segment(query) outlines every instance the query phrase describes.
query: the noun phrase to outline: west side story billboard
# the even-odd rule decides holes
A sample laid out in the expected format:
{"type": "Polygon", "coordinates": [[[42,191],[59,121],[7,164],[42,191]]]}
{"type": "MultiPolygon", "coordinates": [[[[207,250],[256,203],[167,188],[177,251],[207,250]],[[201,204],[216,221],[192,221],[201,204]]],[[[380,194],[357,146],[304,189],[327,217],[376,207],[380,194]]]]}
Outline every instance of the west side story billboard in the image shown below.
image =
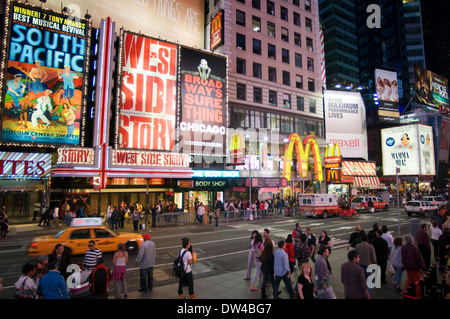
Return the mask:
{"type": "Polygon", "coordinates": [[[209,53],[205,51],[192,49],[185,47],[181,47],[180,78],[180,108],[181,116],[179,126],[179,132],[180,152],[184,153],[210,155],[224,156],[227,142],[228,127],[227,108],[227,57],[209,53]]]}
{"type": "Polygon", "coordinates": [[[16,143],[39,145],[83,145],[84,116],[86,100],[87,71],[89,67],[89,53],[91,25],[89,20],[43,9],[38,7],[12,1],[7,4],[5,19],[5,33],[3,55],[4,66],[1,71],[1,106],[2,110],[1,131],[1,142],[5,144],[16,143]]]}
{"type": "Polygon", "coordinates": [[[118,85],[117,112],[116,129],[118,148],[147,150],[170,151],[174,149],[176,137],[175,131],[176,121],[177,99],[178,45],[131,32],[121,29],[121,54],[119,58],[118,85]]]}

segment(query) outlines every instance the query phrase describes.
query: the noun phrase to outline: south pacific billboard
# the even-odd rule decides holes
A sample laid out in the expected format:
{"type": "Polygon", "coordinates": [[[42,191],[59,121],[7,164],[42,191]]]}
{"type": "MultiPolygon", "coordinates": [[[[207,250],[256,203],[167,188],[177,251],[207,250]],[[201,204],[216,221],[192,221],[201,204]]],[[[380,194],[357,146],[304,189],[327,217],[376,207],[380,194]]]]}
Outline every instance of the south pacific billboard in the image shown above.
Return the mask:
{"type": "Polygon", "coordinates": [[[180,78],[180,115],[179,132],[180,152],[193,154],[214,155],[225,155],[227,140],[227,91],[226,87],[227,83],[227,61],[226,57],[216,54],[212,54],[204,51],[181,47],[180,78]]]}
{"type": "Polygon", "coordinates": [[[119,80],[117,102],[117,114],[118,118],[116,130],[117,134],[117,148],[147,150],[170,151],[174,149],[176,137],[175,132],[177,100],[178,45],[121,29],[121,51],[119,73],[119,80]]]}
{"type": "Polygon", "coordinates": [[[383,169],[383,175],[387,176],[392,175],[396,175],[396,170],[399,169],[398,175],[436,175],[434,145],[432,127],[420,124],[415,124],[383,129],[381,130],[383,169]]]}
{"type": "Polygon", "coordinates": [[[1,101],[2,113],[1,142],[5,144],[18,143],[37,145],[83,145],[84,116],[86,100],[87,71],[89,67],[89,53],[91,25],[89,20],[43,9],[36,6],[10,1],[7,7],[5,17],[5,27],[6,33],[3,52],[4,62],[1,80],[1,101]]]}

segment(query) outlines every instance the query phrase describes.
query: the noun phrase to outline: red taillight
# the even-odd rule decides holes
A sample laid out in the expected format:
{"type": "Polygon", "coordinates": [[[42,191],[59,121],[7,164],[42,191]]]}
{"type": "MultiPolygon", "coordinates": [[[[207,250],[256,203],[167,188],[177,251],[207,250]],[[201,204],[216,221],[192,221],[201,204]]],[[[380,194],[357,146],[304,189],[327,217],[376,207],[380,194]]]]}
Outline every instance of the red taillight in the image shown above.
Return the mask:
{"type": "Polygon", "coordinates": [[[31,248],[36,249],[38,247],[38,243],[36,242],[34,242],[31,244],[31,248]]]}

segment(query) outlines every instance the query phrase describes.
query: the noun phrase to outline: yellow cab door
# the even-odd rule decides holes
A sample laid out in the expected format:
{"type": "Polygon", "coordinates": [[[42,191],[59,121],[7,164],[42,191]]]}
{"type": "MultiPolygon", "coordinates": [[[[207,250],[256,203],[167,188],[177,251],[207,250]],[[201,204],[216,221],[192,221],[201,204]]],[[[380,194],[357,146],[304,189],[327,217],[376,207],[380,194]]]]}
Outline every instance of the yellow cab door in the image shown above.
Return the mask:
{"type": "Polygon", "coordinates": [[[93,228],[94,235],[94,239],[96,243],[96,247],[102,251],[103,252],[107,252],[116,251],[117,249],[117,244],[119,243],[115,234],[107,229],[99,227],[100,228],[93,228]]]}
{"type": "Polygon", "coordinates": [[[68,237],[67,242],[68,243],[64,244],[70,248],[73,255],[84,254],[88,248],[88,242],[92,239],[93,235],[92,230],[89,228],[75,228],[77,229],[73,229],[71,233],[68,237]]]}

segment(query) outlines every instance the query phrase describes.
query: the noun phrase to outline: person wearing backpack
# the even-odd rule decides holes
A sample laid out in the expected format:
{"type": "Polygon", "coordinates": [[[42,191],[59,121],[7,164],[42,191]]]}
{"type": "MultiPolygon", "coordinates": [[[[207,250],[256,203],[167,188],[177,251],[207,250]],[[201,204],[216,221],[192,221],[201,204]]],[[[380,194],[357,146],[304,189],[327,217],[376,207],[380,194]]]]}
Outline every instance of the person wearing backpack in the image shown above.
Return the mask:
{"type": "Polygon", "coordinates": [[[194,256],[193,249],[190,242],[188,238],[182,238],[182,250],[181,248],[177,256],[182,256],[182,263],[184,271],[184,275],[180,276],[179,279],[178,293],[179,297],[178,299],[185,299],[183,292],[183,287],[188,286],[189,293],[190,295],[190,299],[197,299],[198,295],[194,293],[194,284],[192,272],[190,265],[194,263],[194,256]]]}

